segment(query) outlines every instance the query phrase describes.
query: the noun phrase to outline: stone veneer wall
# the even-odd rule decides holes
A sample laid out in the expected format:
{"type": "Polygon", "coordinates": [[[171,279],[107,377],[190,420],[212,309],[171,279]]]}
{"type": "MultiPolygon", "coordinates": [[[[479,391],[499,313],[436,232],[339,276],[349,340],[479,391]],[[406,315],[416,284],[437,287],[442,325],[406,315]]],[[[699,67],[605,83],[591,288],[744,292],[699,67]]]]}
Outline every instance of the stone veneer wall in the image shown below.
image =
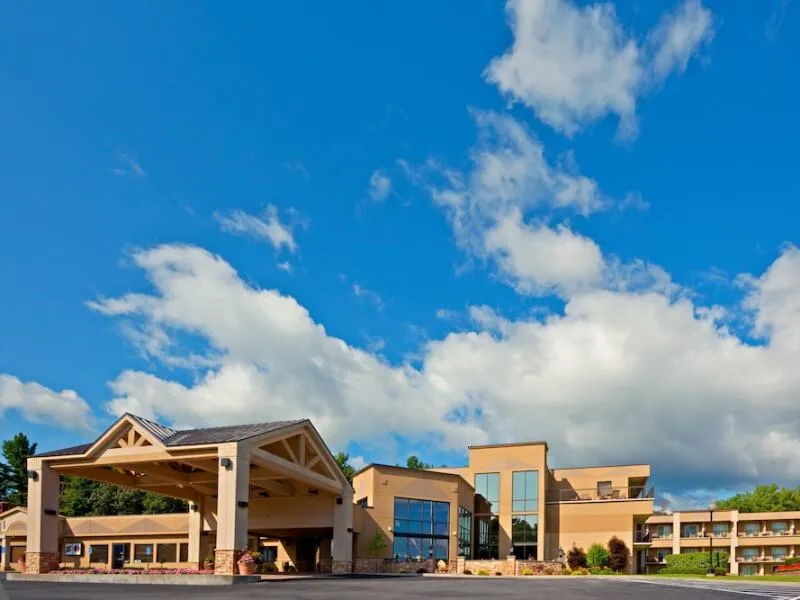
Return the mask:
{"type": "MultiPolygon", "coordinates": [[[[533,575],[563,575],[564,567],[563,563],[555,561],[521,561],[512,556],[505,559],[481,560],[465,560],[461,558],[457,559],[455,572],[459,574],[468,574],[477,575],[479,571],[486,571],[491,576],[501,575],[505,576],[522,575],[524,571],[531,571],[533,575]]],[[[453,572],[451,563],[450,573],[453,572]]]]}
{"type": "Polygon", "coordinates": [[[427,573],[435,573],[437,561],[433,559],[428,559],[420,561],[397,561],[393,559],[375,558],[358,558],[353,561],[353,572],[358,573],[417,573],[421,568],[427,573]]]}
{"type": "Polygon", "coordinates": [[[25,572],[31,574],[42,574],[59,569],[59,563],[60,557],[59,553],[33,552],[26,552],[25,572]]]}
{"type": "Polygon", "coordinates": [[[235,550],[215,549],[215,558],[214,575],[233,575],[237,574],[238,570],[237,564],[238,560],[242,555],[244,551],[242,550],[235,550]]]}
{"type": "Polygon", "coordinates": [[[353,573],[353,563],[349,561],[341,561],[331,560],[331,573],[336,574],[353,573]]]}

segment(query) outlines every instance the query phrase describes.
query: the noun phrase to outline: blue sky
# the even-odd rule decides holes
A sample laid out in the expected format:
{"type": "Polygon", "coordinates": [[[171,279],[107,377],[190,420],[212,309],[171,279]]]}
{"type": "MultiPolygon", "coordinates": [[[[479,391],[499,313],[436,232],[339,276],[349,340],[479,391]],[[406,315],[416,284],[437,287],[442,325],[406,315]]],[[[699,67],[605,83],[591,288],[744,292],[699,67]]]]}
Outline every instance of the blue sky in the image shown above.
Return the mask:
{"type": "Polygon", "coordinates": [[[798,242],[796,59],[800,54],[800,4],[786,0],[587,3],[568,0],[532,0],[507,3],[414,2],[274,3],[149,2],[66,4],[5,3],[0,14],[0,433],[26,431],[46,449],[83,441],[125,409],[182,426],[309,416],[333,445],[364,461],[402,462],[412,452],[433,463],[462,463],[466,443],[548,438],[553,466],[605,462],[650,462],[664,496],[680,503],[762,482],[792,483],[799,475],[800,256],[798,242]]]}

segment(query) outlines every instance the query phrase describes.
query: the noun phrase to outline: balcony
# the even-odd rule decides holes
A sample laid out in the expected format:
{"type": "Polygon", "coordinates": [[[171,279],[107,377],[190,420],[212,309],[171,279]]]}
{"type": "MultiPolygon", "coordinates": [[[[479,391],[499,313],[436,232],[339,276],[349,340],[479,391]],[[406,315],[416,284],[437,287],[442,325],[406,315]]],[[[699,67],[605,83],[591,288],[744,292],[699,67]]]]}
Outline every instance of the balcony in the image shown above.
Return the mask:
{"type": "Polygon", "coordinates": [[[785,562],[786,556],[778,556],[762,555],[760,556],[746,556],[737,557],[735,561],[742,563],[780,563],[785,562]]]}
{"type": "Polygon", "coordinates": [[[634,531],[633,544],[650,544],[653,536],[647,531],[634,531]]]}
{"type": "Polygon", "coordinates": [[[547,495],[547,502],[575,502],[598,501],[629,500],[646,500],[654,498],[654,487],[648,488],[635,486],[627,487],[615,487],[611,488],[607,487],[593,488],[551,490],[547,495]]]}

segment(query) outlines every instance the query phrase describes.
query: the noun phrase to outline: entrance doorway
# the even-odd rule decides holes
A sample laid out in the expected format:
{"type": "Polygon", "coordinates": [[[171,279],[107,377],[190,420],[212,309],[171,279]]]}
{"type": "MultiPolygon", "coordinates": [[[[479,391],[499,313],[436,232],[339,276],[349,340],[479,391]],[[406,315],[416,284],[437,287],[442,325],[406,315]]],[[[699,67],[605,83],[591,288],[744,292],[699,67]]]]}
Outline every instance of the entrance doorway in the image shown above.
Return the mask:
{"type": "Polygon", "coordinates": [[[130,561],[130,544],[112,544],[112,569],[119,569],[123,568],[125,563],[130,561]]]}
{"type": "Polygon", "coordinates": [[[317,556],[317,552],[319,548],[319,538],[315,537],[307,537],[303,538],[298,538],[296,542],[296,567],[299,572],[312,572],[316,570],[317,556]]]}

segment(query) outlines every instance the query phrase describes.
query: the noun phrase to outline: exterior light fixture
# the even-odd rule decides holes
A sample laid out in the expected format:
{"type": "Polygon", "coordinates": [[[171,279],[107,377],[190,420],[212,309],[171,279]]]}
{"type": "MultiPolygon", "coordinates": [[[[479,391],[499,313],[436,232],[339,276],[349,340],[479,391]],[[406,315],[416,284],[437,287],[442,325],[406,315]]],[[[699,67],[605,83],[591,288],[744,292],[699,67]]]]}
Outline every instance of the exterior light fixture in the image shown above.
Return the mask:
{"type": "Polygon", "coordinates": [[[336,498],[336,503],[337,505],[341,505],[343,504],[343,500],[341,496],[340,496],[336,498]]]}
{"type": "Polygon", "coordinates": [[[44,509],[44,514],[52,516],[57,515],[57,511],[54,509],[50,509],[44,509]]]}
{"type": "Polygon", "coordinates": [[[38,479],[38,474],[37,472],[33,470],[29,470],[28,472],[27,470],[27,477],[33,481],[37,481],[38,479]]]}
{"type": "Polygon", "coordinates": [[[197,504],[191,503],[190,506],[190,511],[193,512],[198,512],[199,508],[197,504]]]}
{"type": "Polygon", "coordinates": [[[313,496],[317,496],[319,493],[319,491],[315,488],[310,488],[308,491],[309,495],[313,496]]]}
{"type": "Polygon", "coordinates": [[[247,508],[248,506],[248,502],[246,501],[238,501],[237,503],[238,507],[243,508],[247,508]]]}
{"type": "Polygon", "coordinates": [[[232,462],[230,458],[220,458],[219,463],[220,467],[225,468],[223,469],[229,470],[232,466],[232,462]]]}

